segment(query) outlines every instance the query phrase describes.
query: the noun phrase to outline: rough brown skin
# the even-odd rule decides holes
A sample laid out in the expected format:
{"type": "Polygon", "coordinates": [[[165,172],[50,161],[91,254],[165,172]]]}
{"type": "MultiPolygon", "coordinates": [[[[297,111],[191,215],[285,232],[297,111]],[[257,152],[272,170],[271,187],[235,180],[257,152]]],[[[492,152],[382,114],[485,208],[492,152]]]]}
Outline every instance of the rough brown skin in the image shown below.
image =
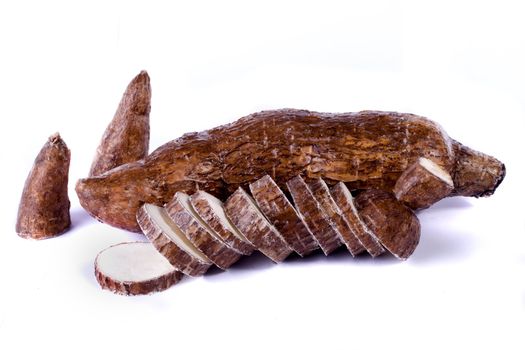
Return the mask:
{"type": "Polygon", "coordinates": [[[437,176],[424,167],[421,161],[425,159],[421,158],[406,169],[401,175],[394,186],[393,192],[396,198],[412,209],[420,209],[427,208],[438,201],[450,195],[454,188],[452,184],[437,176]]]}
{"type": "Polygon", "coordinates": [[[413,253],[419,242],[420,234],[420,225],[417,217],[412,210],[396,199],[392,193],[374,189],[362,192],[354,200],[360,216],[384,247],[399,259],[406,260],[413,253]]]}
{"type": "Polygon", "coordinates": [[[227,269],[240,258],[241,254],[227,245],[224,241],[216,237],[190,213],[186,209],[181,202],[184,200],[185,194],[178,192],[171,201],[165,205],[166,211],[170,217],[186,236],[191,243],[217,266],[223,270],[227,269]]]}
{"type": "Polygon", "coordinates": [[[292,197],[298,213],[307,226],[326,256],[342,245],[342,242],[338,233],[330,223],[329,218],[324,212],[321,206],[315,198],[309,187],[301,176],[297,176],[287,181],[287,187],[292,197]]]}
{"type": "Polygon", "coordinates": [[[113,119],[106,129],[103,136],[100,144],[97,149],[89,174],[90,177],[99,175],[120,165],[140,160],[148,155],[150,131],[149,121],[151,94],[150,79],[146,71],[141,71],[129,84],[121,100],[113,119]]]}
{"type": "Polygon", "coordinates": [[[97,177],[79,180],[76,187],[81,205],[94,217],[116,227],[138,231],[135,214],[141,204],[147,202],[162,205],[170,200],[176,191],[182,191],[190,194],[200,189],[224,199],[240,186],[245,186],[266,174],[270,175],[282,189],[291,177],[302,175],[308,178],[322,177],[331,185],[343,180],[350,189],[382,189],[391,191],[402,172],[420,157],[427,157],[453,175],[455,190],[451,195],[485,196],[492,194],[505,175],[504,165],[494,158],[472,151],[453,140],[435,123],[425,118],[409,114],[369,111],[335,114],[312,112],[302,110],[284,109],[256,113],[229,124],[199,133],[189,133],[160,147],[141,162],[123,166],[97,177]]]}
{"type": "Polygon", "coordinates": [[[124,281],[116,279],[106,275],[100,270],[98,262],[100,255],[116,246],[124,244],[150,244],[146,242],[127,242],[111,246],[100,252],[95,260],[95,276],[99,284],[102,288],[113,292],[117,294],[126,295],[144,295],[156,292],[164,291],[180,281],[184,277],[182,273],[176,270],[164,275],[158,277],[154,279],[139,281],[124,281]]]}
{"type": "Polygon", "coordinates": [[[271,224],[275,226],[285,240],[295,252],[302,256],[308,255],[319,247],[315,239],[309,230],[285,195],[269,175],[265,176],[254,182],[249,185],[252,194],[258,206],[268,219],[271,224]]]}
{"type": "Polygon", "coordinates": [[[49,138],[35,159],[34,164],[26,180],[19,205],[16,226],[16,231],[21,238],[44,239],[54,237],[64,233],[71,225],[69,210],[70,206],[67,189],[70,158],[70,151],[57,132],[49,138]]]}
{"type": "Polygon", "coordinates": [[[331,192],[333,199],[342,211],[343,217],[350,227],[355,235],[363,246],[372,257],[376,257],[384,253],[384,249],[360,217],[353,203],[352,195],[343,182],[340,182],[332,187],[331,192]]]}

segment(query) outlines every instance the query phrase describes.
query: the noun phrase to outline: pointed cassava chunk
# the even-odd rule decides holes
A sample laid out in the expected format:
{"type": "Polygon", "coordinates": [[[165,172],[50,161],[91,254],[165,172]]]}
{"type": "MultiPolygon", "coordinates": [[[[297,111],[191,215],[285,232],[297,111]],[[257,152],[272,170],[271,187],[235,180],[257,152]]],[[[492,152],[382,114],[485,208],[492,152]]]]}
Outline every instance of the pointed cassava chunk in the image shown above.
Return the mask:
{"type": "Polygon", "coordinates": [[[352,231],[350,227],[343,217],[340,209],[335,202],[331,195],[328,187],[324,181],[320,178],[316,178],[314,179],[309,179],[307,183],[312,193],[324,212],[328,217],[331,224],[338,233],[340,237],[350,252],[353,257],[365,250],[357,238],[352,231]]]}
{"type": "Polygon", "coordinates": [[[96,176],[121,165],[142,159],[148,155],[150,130],[149,129],[149,121],[151,94],[150,80],[146,71],[141,71],[129,84],[121,100],[113,119],[105,131],[100,144],[97,149],[95,157],[92,164],[89,176],[96,176]]]}
{"type": "Polygon", "coordinates": [[[319,203],[315,198],[308,186],[301,176],[296,176],[287,182],[287,186],[293,200],[298,213],[305,223],[323,251],[325,255],[329,254],[340,246],[342,242],[339,235],[330,223],[329,219],[322,209],[319,203]]]}
{"type": "Polygon", "coordinates": [[[453,180],[448,172],[434,162],[426,158],[420,158],[405,170],[398,179],[393,190],[396,198],[412,209],[425,208],[442,199],[450,195],[454,188],[453,180]]]}
{"type": "Polygon", "coordinates": [[[269,175],[266,175],[250,185],[250,190],[258,206],[268,219],[273,226],[279,231],[284,239],[290,246],[293,250],[301,256],[305,256],[319,247],[312,234],[298,215],[296,211],[285,195],[269,175]]]}
{"type": "Polygon", "coordinates": [[[212,263],[207,257],[194,247],[177,225],[170,219],[164,208],[149,204],[144,204],[137,213],[137,221],[143,232],[159,252],[178,270],[187,275],[194,276],[200,276],[206,272],[212,263]]]}
{"type": "Polygon", "coordinates": [[[245,192],[240,186],[227,200],[224,207],[227,215],[240,232],[260,251],[276,263],[283,261],[292,251],[275,227],[269,223],[257,206],[252,197],[245,192]]]}
{"type": "Polygon", "coordinates": [[[63,233],[69,228],[71,223],[69,211],[70,203],[67,190],[70,159],[70,151],[57,132],[50,137],[37,156],[25,183],[19,206],[16,227],[16,231],[22,238],[41,239],[54,237],[63,233]]]}
{"type": "Polygon", "coordinates": [[[231,247],[240,253],[246,255],[250,255],[256,249],[230,221],[225,214],[223,204],[219,199],[208,193],[203,191],[198,191],[189,197],[193,208],[203,221],[227,243],[231,247]]]}
{"type": "Polygon", "coordinates": [[[103,289],[106,289],[118,294],[129,295],[141,295],[164,290],[177,283],[183,277],[182,273],[178,271],[161,255],[156,250],[150,242],[127,242],[111,246],[105,249],[98,254],[95,260],[95,275],[98,282],[103,289]]]}
{"type": "Polygon", "coordinates": [[[383,246],[395,256],[400,259],[405,260],[413,253],[419,242],[420,234],[420,224],[418,219],[412,210],[396,199],[392,193],[379,190],[366,190],[358,195],[355,200],[356,206],[360,216],[378,239],[383,246]]]}
{"type": "Polygon", "coordinates": [[[189,241],[206,256],[217,266],[222,269],[227,269],[240,258],[241,254],[226,244],[198,215],[193,209],[190,203],[188,194],[177,192],[172,200],[165,205],[166,211],[175,224],[179,227],[189,241]]]}
{"type": "Polygon", "coordinates": [[[384,251],[384,249],[373,234],[361,219],[353,202],[353,198],[351,193],[343,182],[340,182],[332,187],[331,193],[334,200],[341,210],[343,217],[348,224],[352,231],[359,240],[362,245],[372,257],[380,256],[384,251]]]}

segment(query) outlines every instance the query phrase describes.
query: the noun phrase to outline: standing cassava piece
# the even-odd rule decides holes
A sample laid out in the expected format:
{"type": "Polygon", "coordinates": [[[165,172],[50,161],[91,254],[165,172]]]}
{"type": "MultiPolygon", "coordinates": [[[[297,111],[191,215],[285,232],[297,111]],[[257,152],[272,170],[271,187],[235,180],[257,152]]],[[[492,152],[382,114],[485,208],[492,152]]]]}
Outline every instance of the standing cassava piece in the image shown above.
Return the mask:
{"type": "Polygon", "coordinates": [[[113,119],[106,129],[98,148],[90,170],[89,176],[96,176],[121,165],[140,160],[147,156],[149,148],[149,138],[150,134],[149,125],[149,121],[151,94],[150,80],[146,71],[141,71],[129,84],[121,100],[113,119]]]}
{"type": "Polygon", "coordinates": [[[140,230],[134,217],[142,203],[166,204],[178,190],[190,194],[202,189],[223,200],[240,186],[246,186],[268,173],[282,189],[288,180],[298,175],[310,178],[322,177],[330,186],[342,180],[351,190],[366,189],[382,189],[391,192],[400,175],[420,157],[428,158],[452,175],[455,190],[449,195],[487,196],[492,194],[504,177],[506,168],[497,159],[469,149],[449,137],[439,125],[423,117],[410,114],[370,111],[334,114],[291,109],[258,112],[226,125],[198,133],[189,133],[162,146],[141,161],[132,163],[96,177],[79,180],[76,189],[81,205],[94,217],[113,226],[134,231],[140,230]]]}
{"type": "Polygon", "coordinates": [[[35,159],[33,167],[26,180],[19,206],[16,227],[16,231],[22,238],[42,239],[49,238],[59,235],[67,230],[71,224],[69,211],[70,203],[67,190],[70,159],[70,151],[57,132],[50,137],[35,159]]]}

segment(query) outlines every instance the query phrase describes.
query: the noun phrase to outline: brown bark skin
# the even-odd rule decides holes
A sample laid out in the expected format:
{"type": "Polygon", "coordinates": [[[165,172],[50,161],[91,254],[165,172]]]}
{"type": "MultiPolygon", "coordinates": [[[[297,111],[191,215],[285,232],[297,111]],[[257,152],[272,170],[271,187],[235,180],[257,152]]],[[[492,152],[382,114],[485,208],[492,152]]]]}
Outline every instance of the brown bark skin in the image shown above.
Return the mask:
{"type": "Polygon", "coordinates": [[[299,174],[308,178],[322,177],[331,185],[343,180],[350,189],[380,189],[391,191],[402,172],[420,157],[427,157],[452,174],[455,184],[454,195],[486,196],[492,193],[504,177],[504,165],[491,157],[471,151],[449,138],[439,125],[425,118],[410,114],[371,111],[335,114],[289,109],[282,109],[252,114],[233,123],[198,133],[189,133],[160,147],[141,162],[121,167],[97,177],[79,180],[76,188],[81,204],[91,215],[108,224],[133,231],[139,230],[134,216],[141,204],[147,202],[161,205],[169,201],[177,190],[191,194],[200,189],[224,199],[240,186],[245,186],[268,173],[282,189],[288,180],[299,174]]]}
{"type": "MultiPolygon", "coordinates": [[[[99,253],[95,261],[95,276],[99,284],[102,288],[121,295],[145,295],[166,290],[180,281],[184,275],[179,271],[175,270],[169,273],[150,280],[142,281],[124,281],[118,280],[106,275],[99,270],[98,263],[98,256],[105,251],[115,246],[110,246],[99,253]]],[[[118,244],[116,245],[125,244],[150,244],[145,242],[127,242],[118,244]]]]}
{"type": "Polygon", "coordinates": [[[321,206],[314,196],[309,187],[301,176],[297,176],[287,181],[287,187],[293,199],[296,208],[299,214],[313,235],[325,255],[329,254],[343,244],[338,233],[332,226],[329,218],[324,212],[321,206]]]}
{"type": "Polygon", "coordinates": [[[146,71],[141,71],[129,84],[121,100],[113,119],[106,129],[91,166],[89,177],[96,176],[124,164],[140,160],[148,155],[150,131],[149,117],[151,105],[151,94],[150,79],[146,71]]]}
{"type": "Polygon", "coordinates": [[[384,253],[384,249],[360,217],[352,201],[352,195],[343,182],[340,182],[333,186],[331,190],[332,197],[341,210],[344,218],[352,230],[355,235],[363,246],[372,257],[376,257],[384,253]]]}
{"type": "Polygon", "coordinates": [[[237,237],[230,229],[223,225],[219,216],[215,212],[205,196],[203,191],[198,191],[191,196],[190,197],[190,202],[195,210],[203,220],[213,230],[228,244],[235,250],[244,255],[251,255],[256,248],[252,244],[237,237]]]}
{"type": "Polygon", "coordinates": [[[396,199],[392,193],[379,190],[368,190],[359,194],[355,199],[355,203],[361,217],[384,247],[399,259],[406,260],[413,253],[419,242],[420,236],[420,224],[418,219],[412,210],[396,199]]]}
{"type": "Polygon", "coordinates": [[[20,237],[34,239],[44,239],[57,236],[65,232],[71,225],[69,209],[70,203],[67,190],[68,184],[68,176],[70,161],[70,151],[57,132],[49,138],[35,159],[34,164],[26,180],[19,205],[16,226],[16,231],[20,237]]]}
{"type": "Polygon", "coordinates": [[[258,206],[268,219],[272,225],[274,225],[279,232],[292,249],[301,256],[306,256],[319,247],[315,239],[286,196],[273,180],[270,176],[266,175],[250,185],[250,190],[258,206]]]}
{"type": "Polygon", "coordinates": [[[162,230],[149,216],[144,207],[141,207],[137,213],[137,221],[147,238],[164,257],[178,270],[187,275],[195,277],[203,275],[208,270],[211,265],[211,262],[203,261],[191,255],[181,248],[168,237],[162,230]]]}
{"type": "Polygon", "coordinates": [[[229,247],[226,243],[212,235],[207,228],[200,223],[196,218],[191,215],[180,202],[185,199],[181,197],[182,193],[178,192],[171,201],[167,203],[165,207],[168,214],[173,221],[181,230],[192,244],[217,266],[223,270],[227,269],[240,258],[241,254],[229,247]]]}
{"type": "Polygon", "coordinates": [[[420,164],[417,160],[400,176],[395,185],[393,190],[395,197],[413,210],[427,208],[438,201],[450,195],[454,188],[449,184],[435,175],[431,173],[420,164]]]}
{"type": "Polygon", "coordinates": [[[276,263],[283,262],[293,251],[284,240],[280,234],[266,219],[261,212],[259,216],[254,202],[253,204],[248,194],[242,188],[238,188],[228,199],[225,204],[225,209],[227,214],[231,221],[244,236],[261,252],[276,263]]]}

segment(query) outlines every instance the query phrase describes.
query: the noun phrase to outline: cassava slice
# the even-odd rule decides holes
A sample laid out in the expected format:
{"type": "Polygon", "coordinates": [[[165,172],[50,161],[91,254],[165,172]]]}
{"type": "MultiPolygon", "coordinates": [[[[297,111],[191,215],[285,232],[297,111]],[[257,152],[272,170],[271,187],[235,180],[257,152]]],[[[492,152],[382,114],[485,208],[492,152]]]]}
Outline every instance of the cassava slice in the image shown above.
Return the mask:
{"type": "Polygon", "coordinates": [[[331,225],[327,216],[323,211],[320,204],[315,198],[307,184],[301,176],[297,176],[287,181],[287,186],[293,200],[298,213],[305,223],[321,248],[326,256],[340,246],[342,242],[338,233],[331,225]]]}
{"type": "Polygon", "coordinates": [[[149,121],[151,94],[150,79],[146,71],[141,71],[129,84],[121,100],[113,119],[104,132],[101,142],[97,149],[90,171],[89,176],[96,176],[101,174],[120,165],[136,161],[142,159],[147,156],[149,148],[150,126],[149,121]]]}
{"type": "Polygon", "coordinates": [[[179,282],[182,278],[183,274],[175,269],[163,256],[158,253],[151,243],[147,242],[127,242],[111,246],[101,251],[97,256],[95,260],[95,275],[98,282],[103,289],[106,289],[118,294],[129,295],[141,295],[164,290],[179,282]]]}
{"type": "Polygon", "coordinates": [[[192,244],[212,261],[217,266],[222,269],[227,269],[240,258],[241,254],[226,244],[198,215],[193,209],[190,203],[188,194],[177,192],[172,200],[165,205],[166,212],[173,221],[181,230],[192,244]]]}
{"type": "Polygon", "coordinates": [[[25,183],[19,206],[16,225],[16,231],[21,238],[43,239],[57,236],[65,232],[71,225],[69,209],[70,205],[68,194],[68,176],[70,161],[70,151],[57,132],[49,137],[37,156],[25,183]]]}
{"type": "Polygon", "coordinates": [[[340,182],[331,188],[331,195],[343,214],[343,217],[348,224],[352,231],[359,240],[362,245],[372,257],[376,257],[384,253],[384,249],[370,230],[361,219],[353,202],[353,198],[351,193],[343,182],[340,182]]]}
{"type": "Polygon", "coordinates": [[[225,214],[223,204],[219,199],[208,193],[203,191],[198,191],[190,196],[190,202],[193,208],[203,221],[229,245],[238,252],[244,255],[250,255],[256,249],[230,221],[225,214]]]}
{"type": "Polygon", "coordinates": [[[425,158],[420,158],[405,170],[398,179],[393,190],[396,198],[412,209],[420,209],[427,208],[434,203],[450,195],[454,188],[454,183],[449,173],[437,164],[429,159],[425,158]]]}
{"type": "Polygon", "coordinates": [[[324,181],[320,178],[316,178],[314,179],[308,179],[307,183],[312,193],[329,219],[329,221],[333,227],[338,233],[352,256],[355,256],[365,250],[353,232],[348,224],[344,219],[341,211],[330,194],[330,190],[324,181]]]}
{"type": "Polygon", "coordinates": [[[283,261],[292,251],[275,227],[269,223],[257,206],[253,198],[249,195],[240,187],[226,201],[224,207],[227,215],[240,232],[260,251],[276,263],[283,261]]]}
{"type": "Polygon", "coordinates": [[[420,224],[418,219],[412,210],[396,199],[392,193],[379,190],[367,190],[356,196],[355,203],[360,216],[385,248],[398,258],[402,260],[406,259],[413,253],[419,242],[420,236],[420,224]]]}
{"type": "Polygon", "coordinates": [[[281,234],[284,239],[290,246],[293,250],[301,256],[305,256],[319,247],[312,234],[298,215],[295,209],[289,201],[286,196],[269,175],[265,176],[250,184],[250,190],[258,206],[270,222],[281,234]]]}
{"type": "Polygon", "coordinates": [[[212,264],[210,260],[196,248],[191,243],[180,229],[169,217],[164,208],[145,203],[140,209],[137,214],[137,221],[146,236],[160,253],[178,270],[187,275],[194,276],[199,276],[204,274],[212,264]]]}

